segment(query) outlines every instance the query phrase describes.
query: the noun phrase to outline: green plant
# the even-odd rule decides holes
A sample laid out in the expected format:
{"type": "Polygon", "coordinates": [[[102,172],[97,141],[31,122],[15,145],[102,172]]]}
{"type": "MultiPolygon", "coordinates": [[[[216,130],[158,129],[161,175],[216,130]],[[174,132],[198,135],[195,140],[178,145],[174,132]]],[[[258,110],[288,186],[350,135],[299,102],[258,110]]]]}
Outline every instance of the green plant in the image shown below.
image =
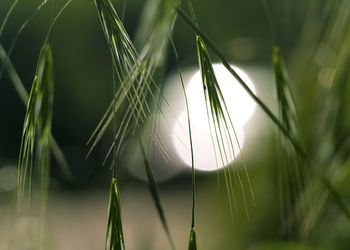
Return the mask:
{"type": "MultiPolygon", "coordinates": [[[[191,119],[178,50],[173,34],[176,21],[180,19],[187,24],[194,36],[206,107],[208,122],[212,127],[211,137],[213,146],[218,149],[218,161],[230,167],[224,168],[223,173],[231,214],[238,209],[238,192],[242,196],[245,212],[249,220],[248,192],[252,203],[257,206],[249,172],[243,158],[242,169],[231,165],[229,159],[234,153],[233,142],[237,141],[240,150],[238,139],[227,105],[213,68],[212,58],[216,58],[238,82],[277,129],[278,133],[277,153],[278,177],[282,232],[280,236],[298,242],[317,246],[318,239],[312,235],[321,219],[322,212],[334,204],[339,214],[349,219],[349,208],[340,188],[346,189],[345,181],[348,177],[349,155],[349,84],[350,33],[347,28],[350,21],[350,7],[346,0],[339,0],[333,5],[321,0],[308,2],[309,9],[315,16],[304,19],[306,25],[288,63],[283,56],[282,43],[278,39],[277,20],[273,17],[276,3],[262,1],[272,37],[272,63],[275,91],[269,95],[277,97],[278,116],[263,99],[254,93],[230,64],[228,58],[202,29],[190,0],[185,1],[192,18],[188,17],[180,1],[162,0],[148,0],[134,43],[124,24],[124,13],[127,8],[125,0],[117,9],[111,0],[94,0],[99,19],[108,47],[112,63],[113,87],[113,96],[109,106],[88,142],[90,149],[87,156],[91,154],[111,126],[112,128],[112,141],[104,159],[104,165],[111,157],[111,180],[105,249],[126,249],[124,235],[119,187],[119,174],[125,145],[136,138],[140,147],[150,193],[169,242],[169,246],[174,250],[176,245],[171,234],[171,224],[167,221],[145,143],[139,135],[154,111],[163,115],[162,102],[167,102],[164,92],[164,83],[161,72],[166,70],[166,58],[174,56],[181,81],[187,115],[192,167],[192,205],[188,249],[201,249],[201,243],[197,247],[196,202],[196,187],[195,162],[193,151],[191,119]],[[320,56],[320,45],[325,44],[335,50],[338,57],[332,61],[327,55],[318,60],[318,67],[313,64],[314,56],[320,56]],[[328,85],[320,91],[319,80],[322,70],[328,70],[328,85]],[[327,16],[324,27],[318,30],[310,30],[322,14],[327,16]],[[313,105],[312,100],[319,101],[319,95],[328,101],[322,105],[313,105]],[[314,121],[299,122],[314,113],[318,114],[314,121]],[[310,46],[316,50],[310,53],[310,46]],[[158,10],[152,12],[152,6],[158,10]],[[328,63],[324,69],[322,63],[328,63]],[[317,41],[310,45],[310,40],[317,41]]],[[[66,2],[56,15],[56,1],[52,0],[52,18],[39,56],[34,79],[29,96],[10,59],[18,38],[25,28],[42,10],[49,1],[43,1],[20,28],[7,52],[0,46],[1,67],[0,79],[6,71],[18,94],[27,107],[23,129],[18,168],[18,205],[21,211],[23,201],[31,201],[32,183],[37,183],[36,195],[41,197],[41,216],[44,216],[50,175],[50,149],[68,177],[73,175],[67,170],[67,163],[51,133],[53,102],[53,81],[52,32],[55,23],[71,1],[66,2]]],[[[0,26],[0,39],[17,5],[20,1],[15,0],[9,8],[0,26]]],[[[293,243],[284,242],[275,244],[278,249],[295,249],[293,243]]],[[[148,139],[161,148],[166,147],[150,135],[148,139]]],[[[154,119],[152,130],[157,125],[154,119]]],[[[28,204],[28,210],[35,210],[28,204]]],[[[294,1],[286,1],[292,5],[294,1]]]]}

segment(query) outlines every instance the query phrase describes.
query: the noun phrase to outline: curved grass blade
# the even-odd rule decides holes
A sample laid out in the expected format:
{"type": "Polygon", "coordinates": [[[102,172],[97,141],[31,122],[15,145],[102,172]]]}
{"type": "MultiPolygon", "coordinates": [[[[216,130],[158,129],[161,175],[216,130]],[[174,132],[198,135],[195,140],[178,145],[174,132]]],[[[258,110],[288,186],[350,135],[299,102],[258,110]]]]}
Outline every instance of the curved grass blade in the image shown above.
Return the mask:
{"type": "MultiPolygon", "coordinates": [[[[218,150],[222,164],[231,166],[228,170],[224,168],[224,174],[231,214],[232,212],[232,205],[231,197],[233,198],[234,204],[236,208],[236,197],[232,182],[234,177],[239,183],[242,193],[248,219],[249,221],[249,216],[243,183],[239,173],[230,163],[229,158],[234,159],[234,150],[233,141],[236,140],[239,150],[241,151],[237,136],[223,96],[215,75],[210,57],[204,41],[201,36],[197,31],[199,27],[192,4],[191,0],[187,0],[191,15],[192,21],[186,16],[192,27],[193,27],[196,34],[196,40],[198,60],[202,78],[203,90],[206,106],[209,127],[214,150],[216,145],[218,150]],[[233,135],[235,139],[231,139],[233,135]],[[212,127],[214,131],[212,132],[212,127]]],[[[244,162],[244,168],[251,192],[252,198],[255,204],[255,202],[253,191],[250,182],[246,167],[244,162]]]]}
{"type": "Polygon", "coordinates": [[[287,72],[285,64],[280,51],[279,47],[275,46],[273,49],[273,63],[275,78],[277,98],[279,107],[279,110],[282,122],[288,132],[292,134],[297,139],[298,124],[297,120],[297,116],[294,98],[291,89],[290,83],[287,72]]]}
{"type": "Polygon", "coordinates": [[[148,181],[148,184],[150,192],[154,202],[157,209],[158,214],[161,220],[162,224],[167,236],[171,249],[175,249],[175,246],[172,238],[170,232],[165,216],[161,203],[156,184],[152,170],[147,158],[147,156],[144,147],[140,138],[139,137],[139,141],[143,157],[145,170],[148,181]]]}
{"type": "Polygon", "coordinates": [[[184,96],[186,109],[188,123],[189,139],[191,154],[191,160],[192,182],[192,199],[191,220],[191,224],[190,237],[188,247],[188,249],[195,250],[197,250],[197,244],[195,231],[194,226],[195,228],[195,210],[196,200],[195,189],[196,183],[195,172],[195,168],[194,153],[193,148],[192,133],[189,108],[188,100],[186,92],[183,78],[181,68],[178,63],[179,59],[178,57],[178,53],[176,49],[174,41],[170,39],[172,46],[176,59],[178,67],[178,71],[180,76],[181,84],[184,96]]]}
{"type": "Polygon", "coordinates": [[[196,250],[197,248],[196,236],[194,226],[195,228],[195,206],[196,202],[195,195],[195,186],[196,186],[194,158],[193,147],[192,137],[191,128],[190,116],[188,102],[182,75],[179,67],[179,71],[181,80],[182,87],[184,94],[185,99],[187,116],[188,122],[189,137],[190,141],[191,156],[191,160],[192,180],[192,203],[191,218],[192,216],[191,223],[191,227],[189,245],[189,249],[191,249],[196,250]]]}
{"type": "Polygon", "coordinates": [[[6,65],[6,69],[9,77],[16,91],[24,105],[26,105],[27,104],[29,95],[24,86],[22,81],[18,75],[15,68],[10,60],[8,55],[2,45],[0,43],[0,59],[3,65],[6,65]]]}
{"type": "Polygon", "coordinates": [[[18,185],[17,189],[18,199],[18,207],[20,212],[22,209],[22,202],[27,200],[29,205],[28,209],[30,209],[30,200],[33,187],[32,182],[33,177],[35,177],[34,182],[36,190],[40,195],[42,214],[45,212],[50,166],[50,150],[49,145],[51,134],[52,113],[53,99],[53,64],[51,46],[47,42],[55,22],[60,15],[70,2],[69,0],[61,9],[50,24],[44,43],[40,51],[34,79],[28,101],[26,113],[23,128],[18,166],[18,185]],[[26,188],[29,191],[25,194],[26,188]],[[25,195],[27,199],[25,200],[25,195]]]}
{"type": "MultiPolygon", "coordinates": [[[[29,95],[25,88],[21,79],[18,75],[12,63],[8,57],[8,55],[0,43],[0,59],[3,63],[7,61],[6,65],[6,69],[9,77],[14,86],[15,89],[21,100],[24,105],[27,105],[28,101],[29,95]]],[[[66,178],[71,179],[73,178],[73,175],[63,153],[61,149],[57,143],[54,137],[50,133],[50,140],[49,140],[51,151],[59,166],[64,174],[66,178]]]]}
{"type": "MultiPolygon", "coordinates": [[[[220,155],[221,161],[223,165],[229,165],[231,159],[234,155],[234,148],[233,141],[236,140],[240,151],[240,148],[236,133],[223,96],[215,75],[210,57],[204,42],[201,37],[197,34],[196,39],[198,59],[202,77],[203,90],[205,98],[207,110],[207,116],[211,118],[211,123],[215,131],[213,136],[220,155]]],[[[243,182],[239,172],[232,167],[228,170],[224,169],[225,178],[229,197],[231,197],[231,195],[235,202],[235,193],[232,184],[232,179],[233,177],[238,180],[243,196],[247,216],[249,217],[243,182]]],[[[249,184],[250,185],[249,177],[246,168],[245,169],[246,176],[249,184]]],[[[254,197],[251,185],[250,187],[252,197],[254,197]]]]}
{"type": "Polygon", "coordinates": [[[113,178],[111,184],[110,192],[109,211],[107,228],[106,241],[105,249],[114,250],[124,250],[125,248],[124,238],[122,225],[121,210],[120,204],[119,191],[117,182],[117,178],[113,178]]]}
{"type": "MultiPolygon", "coordinates": [[[[121,140],[118,136],[123,136],[126,129],[127,129],[132,117],[136,120],[142,120],[146,117],[146,112],[144,108],[144,104],[141,100],[143,96],[145,88],[144,83],[141,87],[139,83],[146,81],[147,83],[147,68],[140,58],[139,58],[128,34],[127,33],[112,4],[109,0],[95,0],[95,4],[97,8],[100,21],[108,44],[112,55],[113,63],[118,80],[120,84],[119,88],[115,94],[113,99],[110,105],[99,124],[90,138],[88,142],[89,143],[95,138],[87,157],[102,137],[107,128],[111,122],[114,115],[118,112],[123,112],[122,107],[128,106],[119,125],[120,130],[120,134],[116,135],[115,137],[121,140]]],[[[115,147],[113,144],[111,148],[115,147]]]]}
{"type": "MultiPolygon", "coordinates": [[[[293,231],[292,227],[295,222],[293,216],[292,216],[294,208],[293,207],[299,197],[304,190],[307,165],[303,158],[299,156],[290,143],[281,133],[280,135],[280,143],[279,147],[280,153],[279,166],[278,170],[279,176],[279,189],[281,206],[281,213],[282,221],[288,233],[293,231]]],[[[294,138],[298,138],[298,133],[299,129],[295,104],[291,89],[290,83],[284,61],[278,47],[273,47],[273,65],[275,77],[275,81],[279,115],[283,125],[294,138]]],[[[298,220],[301,218],[295,218],[298,220]]]]}
{"type": "Polygon", "coordinates": [[[301,203],[305,206],[297,206],[297,212],[301,213],[303,217],[302,226],[300,234],[300,237],[307,239],[310,235],[320,219],[323,212],[327,206],[327,202],[331,196],[335,203],[347,218],[346,206],[341,199],[339,192],[339,187],[343,185],[347,185],[346,181],[346,177],[349,176],[350,170],[350,160],[349,156],[350,148],[350,138],[348,138],[334,153],[331,160],[324,162],[317,163],[316,167],[318,171],[316,175],[310,180],[301,197],[299,203],[301,203]]]}
{"type": "MultiPolygon", "coordinates": [[[[200,35],[196,31],[196,40],[198,60],[201,73],[203,90],[206,106],[208,121],[210,129],[213,128],[214,132],[210,131],[213,145],[217,147],[221,161],[223,165],[230,165],[230,159],[234,159],[234,149],[232,136],[234,136],[240,150],[238,139],[223,96],[215,75],[210,57],[208,51],[204,42],[200,35]]],[[[249,217],[245,194],[245,190],[239,172],[234,169],[232,165],[228,170],[224,168],[224,173],[230,208],[231,213],[232,212],[231,197],[233,198],[234,204],[236,208],[236,196],[232,185],[233,177],[238,181],[241,188],[248,219],[249,217]]],[[[189,6],[193,22],[193,23],[197,28],[198,26],[191,0],[186,1],[189,6]]],[[[244,167],[249,185],[250,185],[249,177],[244,164],[244,167]]],[[[251,186],[250,187],[253,199],[254,201],[254,197],[251,186]]]]}
{"type": "Polygon", "coordinates": [[[108,44],[110,48],[110,52],[112,53],[114,66],[116,67],[116,72],[118,77],[121,81],[128,76],[137,59],[136,50],[133,45],[130,38],[121,21],[110,0],[94,0],[95,4],[97,8],[100,21],[108,44]]]}
{"type": "Polygon", "coordinates": [[[188,123],[189,139],[191,156],[191,160],[192,182],[192,200],[191,221],[191,226],[189,242],[188,247],[189,250],[197,250],[197,244],[195,230],[195,207],[196,203],[195,188],[196,184],[195,173],[195,166],[194,155],[192,137],[192,133],[190,116],[188,100],[185,87],[181,68],[179,64],[179,58],[177,50],[174,42],[170,34],[169,33],[169,38],[173,52],[175,56],[177,68],[178,68],[178,72],[180,77],[181,85],[183,92],[185,101],[186,111],[188,123]]]}
{"type": "MultiPolygon", "coordinates": [[[[112,183],[110,208],[107,233],[106,248],[113,249],[125,249],[120,213],[119,196],[117,189],[116,172],[115,162],[123,141],[128,134],[132,134],[139,125],[139,123],[143,123],[147,114],[150,110],[147,100],[148,93],[154,98],[150,85],[154,83],[152,77],[155,65],[157,61],[152,52],[152,44],[147,44],[139,56],[127,33],[112,4],[109,0],[95,0],[95,4],[97,8],[101,24],[105,34],[111,53],[115,72],[120,85],[116,86],[114,79],[113,84],[115,92],[113,99],[108,109],[89,141],[90,142],[95,138],[89,153],[96,145],[103,135],[109,125],[113,122],[114,134],[114,140],[106,157],[113,151],[113,179],[112,183]],[[120,115],[121,119],[116,119],[116,114],[120,115]]],[[[165,218],[160,206],[160,202],[154,185],[150,185],[150,189],[160,215],[170,239],[170,234],[167,226],[165,222],[165,218]]],[[[151,173],[148,171],[148,175],[152,180],[151,173]]]]}
{"type": "Polygon", "coordinates": [[[0,30],[0,37],[1,37],[5,27],[10,16],[17,4],[19,0],[14,0],[14,1],[11,6],[6,15],[1,25],[0,30]]]}
{"type": "Polygon", "coordinates": [[[6,59],[4,60],[2,65],[0,69],[0,81],[2,77],[6,67],[11,55],[13,50],[20,35],[28,24],[40,13],[40,11],[45,5],[48,1],[49,0],[44,0],[34,11],[30,17],[26,19],[17,32],[13,40],[7,53],[6,59]]]}
{"type": "MultiPolygon", "coordinates": [[[[116,146],[116,153],[118,153],[123,141],[126,137],[135,133],[136,129],[142,125],[151,111],[149,102],[152,101],[158,103],[153,93],[153,89],[160,91],[159,87],[155,82],[152,77],[163,55],[162,51],[164,50],[168,36],[169,29],[172,28],[175,17],[173,9],[167,6],[164,16],[164,21],[160,22],[162,25],[158,25],[154,28],[152,37],[144,47],[139,55],[116,12],[112,4],[109,0],[95,0],[95,4],[97,8],[101,24],[105,34],[111,53],[119,85],[117,90],[109,107],[88,142],[92,144],[87,156],[90,154],[100,140],[116,114],[121,117],[118,121],[117,130],[113,143],[108,152],[104,162],[106,161],[114,146],[116,146]]],[[[165,0],[168,4],[172,1],[165,0]]]]}
{"type": "Polygon", "coordinates": [[[156,67],[163,63],[163,59],[165,54],[165,48],[168,42],[169,38],[169,33],[171,33],[176,20],[176,12],[173,10],[180,4],[178,0],[148,0],[148,1],[143,12],[143,15],[136,35],[135,44],[142,48],[144,46],[150,44],[149,59],[156,67]]]}
{"type": "Polygon", "coordinates": [[[231,66],[226,58],[214,44],[196,24],[192,21],[190,19],[180,8],[176,8],[177,13],[182,17],[185,21],[203,40],[212,50],[222,63],[225,68],[236,78],[241,85],[247,92],[250,96],[260,107],[265,113],[290,141],[295,149],[302,158],[307,159],[306,153],[304,151],[302,147],[298,144],[296,140],[288,131],[282,124],[279,120],[261,99],[255,95],[245,83],[243,80],[231,66]]]}
{"type": "Polygon", "coordinates": [[[23,129],[18,167],[19,171],[18,180],[18,198],[19,208],[20,210],[25,193],[25,188],[28,187],[28,200],[29,202],[32,190],[32,177],[35,176],[37,181],[36,186],[41,195],[41,203],[45,204],[47,194],[49,174],[50,164],[50,150],[49,145],[52,117],[53,95],[53,64],[51,46],[47,44],[43,48],[42,53],[39,57],[37,69],[28,102],[26,114],[23,129]]]}
{"type": "Polygon", "coordinates": [[[323,176],[322,180],[326,188],[331,195],[335,203],[338,207],[343,213],[349,221],[350,223],[350,211],[349,209],[343,201],[337,191],[333,186],[328,178],[324,177],[323,176]]]}
{"type": "MultiPolygon", "coordinates": [[[[323,213],[329,204],[328,201],[334,199],[334,194],[327,186],[324,179],[325,178],[329,181],[331,189],[337,192],[340,197],[340,192],[345,189],[347,184],[345,179],[349,172],[349,168],[348,159],[350,150],[349,129],[349,121],[348,117],[349,109],[349,88],[350,78],[349,74],[350,36],[348,25],[350,20],[349,9],[349,2],[345,1],[339,1],[339,5],[329,5],[325,12],[332,20],[319,30],[322,34],[319,44],[325,44],[336,51],[338,56],[335,60],[330,60],[328,56],[319,61],[327,64],[334,71],[334,75],[328,79],[327,88],[324,95],[316,98],[322,103],[320,110],[321,121],[315,121],[319,127],[315,137],[316,141],[314,143],[317,147],[316,153],[313,160],[315,163],[311,165],[312,169],[316,174],[310,178],[305,193],[301,199],[307,204],[307,209],[304,213],[304,218],[301,236],[307,239],[317,227],[317,223],[322,220],[323,213]]],[[[313,93],[320,87],[316,72],[309,67],[305,69],[305,65],[303,70],[313,77],[306,77],[301,73],[301,85],[310,84],[311,88],[305,93],[305,97],[310,98],[309,93],[313,93]]],[[[334,203],[343,211],[340,204],[334,203]]],[[[319,20],[314,20],[315,24],[319,20]]]]}
{"type": "MultiPolygon", "coordinates": [[[[22,25],[16,34],[15,38],[11,44],[8,54],[4,49],[0,43],[0,59],[2,62],[0,78],[1,80],[2,73],[7,70],[9,77],[13,84],[18,94],[24,105],[27,105],[29,96],[28,92],[27,92],[21,79],[18,75],[10,59],[10,54],[14,47],[19,36],[30,21],[39,13],[42,8],[49,0],[45,0],[35,9],[33,13],[22,25]]],[[[70,168],[66,160],[62,151],[58,145],[55,139],[50,132],[50,137],[49,142],[52,153],[66,178],[71,179],[73,178],[73,174],[71,173],[70,168]]],[[[70,2],[69,0],[62,8],[58,14],[54,16],[54,18],[51,23],[49,28],[48,35],[55,22],[64,9],[67,7],[70,2]]]]}

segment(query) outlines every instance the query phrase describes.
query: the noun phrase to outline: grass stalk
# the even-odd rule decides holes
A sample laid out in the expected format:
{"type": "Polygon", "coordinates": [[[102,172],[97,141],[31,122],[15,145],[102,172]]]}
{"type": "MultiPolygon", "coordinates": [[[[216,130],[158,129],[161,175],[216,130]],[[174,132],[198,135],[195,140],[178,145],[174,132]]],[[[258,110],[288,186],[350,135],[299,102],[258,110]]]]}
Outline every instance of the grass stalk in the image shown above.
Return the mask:
{"type": "Polygon", "coordinates": [[[0,38],[2,35],[8,20],[16,6],[19,0],[14,0],[14,1],[11,6],[4,19],[0,27],[0,38]]]}
{"type": "Polygon", "coordinates": [[[23,132],[21,142],[21,147],[18,167],[19,171],[18,182],[18,199],[19,209],[21,210],[26,188],[28,185],[28,199],[29,201],[32,190],[32,178],[34,174],[38,182],[37,186],[39,191],[42,196],[41,200],[42,204],[46,204],[50,164],[50,150],[49,145],[52,117],[53,95],[53,64],[51,48],[49,45],[45,45],[41,55],[39,57],[37,72],[35,76],[28,102],[27,110],[23,128],[23,132]]]}
{"type": "Polygon", "coordinates": [[[30,17],[26,19],[17,32],[13,40],[7,53],[5,53],[6,56],[4,60],[3,61],[2,59],[3,63],[0,69],[0,81],[2,77],[4,73],[4,72],[13,50],[20,35],[28,24],[40,13],[40,11],[45,5],[48,1],[49,0],[45,0],[36,8],[30,17]]]}
{"type": "Polygon", "coordinates": [[[113,177],[112,179],[110,191],[109,212],[108,218],[107,229],[105,249],[114,250],[125,250],[124,234],[123,233],[122,222],[120,202],[119,191],[117,181],[117,179],[113,177]]]}
{"type": "Polygon", "coordinates": [[[150,191],[152,198],[157,210],[159,216],[161,220],[162,224],[163,227],[167,236],[171,249],[175,249],[174,241],[173,241],[164,212],[161,203],[158,190],[154,176],[145,151],[144,147],[140,138],[139,137],[139,141],[143,157],[145,170],[148,182],[149,191],[150,191]]]}
{"type": "Polygon", "coordinates": [[[195,168],[194,153],[193,148],[192,133],[190,115],[188,100],[187,96],[184,82],[181,68],[179,64],[179,58],[177,50],[174,42],[171,36],[169,35],[170,36],[169,40],[173,51],[175,56],[177,66],[179,75],[180,77],[182,90],[184,95],[188,125],[189,139],[191,156],[192,190],[192,199],[191,220],[191,225],[189,241],[188,248],[190,250],[197,250],[197,244],[195,228],[195,210],[196,202],[195,187],[196,187],[195,168]]]}
{"type": "Polygon", "coordinates": [[[190,20],[190,19],[180,8],[176,8],[177,12],[194,31],[199,34],[206,44],[210,47],[226,69],[236,78],[239,83],[246,91],[249,95],[258,105],[272,121],[282,132],[290,141],[295,149],[303,158],[307,159],[306,154],[301,146],[297,143],[296,139],[292,136],[273,113],[261,99],[254,94],[243,80],[230,65],[228,61],[225,57],[220,51],[217,47],[194,22],[190,20]]]}

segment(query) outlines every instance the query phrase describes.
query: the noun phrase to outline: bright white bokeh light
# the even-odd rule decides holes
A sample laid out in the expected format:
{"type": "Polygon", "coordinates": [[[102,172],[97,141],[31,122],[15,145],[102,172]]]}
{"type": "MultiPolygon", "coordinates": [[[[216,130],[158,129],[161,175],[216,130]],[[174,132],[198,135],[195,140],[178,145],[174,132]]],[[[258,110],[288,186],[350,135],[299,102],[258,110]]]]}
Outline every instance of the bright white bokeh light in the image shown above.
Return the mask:
{"type": "MultiPolygon", "coordinates": [[[[233,129],[229,127],[232,144],[229,143],[228,135],[223,134],[224,141],[221,150],[224,161],[220,155],[216,140],[213,122],[209,118],[210,126],[209,126],[201,76],[200,71],[197,71],[190,80],[186,88],[186,92],[189,104],[189,108],[192,131],[192,135],[194,152],[195,168],[200,170],[209,171],[215,170],[223,167],[234,160],[240,153],[239,145],[242,150],[244,142],[244,134],[243,127],[251,118],[256,108],[256,104],[239,83],[227,70],[222,64],[214,64],[213,67],[231,119],[238,139],[238,144],[234,134],[233,129]],[[225,156],[223,152],[227,152],[225,156]]],[[[191,155],[190,151],[188,127],[186,110],[183,110],[177,119],[172,132],[174,146],[178,155],[187,166],[191,166],[191,155]]],[[[244,71],[232,65],[233,68],[255,94],[254,86],[251,80],[244,71]]],[[[225,118],[229,123],[229,117],[225,118]]]]}

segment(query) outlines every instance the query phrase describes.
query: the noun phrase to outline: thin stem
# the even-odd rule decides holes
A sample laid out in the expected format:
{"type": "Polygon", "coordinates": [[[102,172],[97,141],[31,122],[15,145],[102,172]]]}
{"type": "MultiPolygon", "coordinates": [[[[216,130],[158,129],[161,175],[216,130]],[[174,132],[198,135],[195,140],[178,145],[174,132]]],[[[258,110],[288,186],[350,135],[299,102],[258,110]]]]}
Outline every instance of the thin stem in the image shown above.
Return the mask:
{"type": "Polygon", "coordinates": [[[198,23],[195,15],[194,9],[192,3],[192,1],[191,0],[187,0],[187,1],[190,11],[192,19],[195,25],[198,27],[198,23]]]}
{"type": "Polygon", "coordinates": [[[188,100],[187,97],[183,78],[181,68],[178,63],[179,59],[177,50],[174,42],[172,38],[172,37],[169,38],[170,42],[172,46],[175,56],[179,74],[181,82],[181,84],[184,95],[186,107],[186,111],[188,120],[188,125],[190,144],[191,156],[192,176],[192,217],[191,228],[194,228],[194,224],[195,218],[194,220],[195,208],[195,177],[194,160],[193,143],[192,139],[191,126],[189,108],[188,100]]]}
{"type": "Polygon", "coordinates": [[[18,0],[15,0],[11,6],[0,28],[0,37],[1,37],[7,22],[10,16],[18,2],[18,0]]]}

